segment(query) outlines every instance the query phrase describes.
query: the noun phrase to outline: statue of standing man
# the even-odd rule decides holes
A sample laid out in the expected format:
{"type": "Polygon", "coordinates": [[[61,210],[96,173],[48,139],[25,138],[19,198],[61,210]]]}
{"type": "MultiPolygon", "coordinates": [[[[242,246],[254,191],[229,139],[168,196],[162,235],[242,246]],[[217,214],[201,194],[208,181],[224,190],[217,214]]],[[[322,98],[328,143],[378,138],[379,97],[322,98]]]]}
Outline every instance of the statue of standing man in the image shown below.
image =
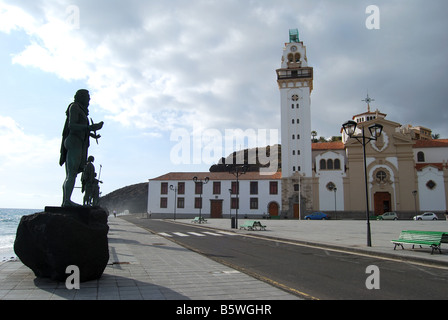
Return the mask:
{"type": "Polygon", "coordinates": [[[71,196],[75,185],[77,174],[83,172],[87,162],[89,143],[89,138],[91,137],[96,139],[100,138],[100,135],[96,135],[96,131],[101,130],[103,126],[104,122],[90,124],[88,116],[89,114],[88,106],[89,108],[90,96],[88,90],[82,89],[77,91],[73,102],[69,106],[66,113],[67,117],[64,128],[61,149],[60,166],[65,164],[66,174],[66,178],[63,185],[63,200],[62,207],[79,206],[79,205],[71,201],[71,196]]]}

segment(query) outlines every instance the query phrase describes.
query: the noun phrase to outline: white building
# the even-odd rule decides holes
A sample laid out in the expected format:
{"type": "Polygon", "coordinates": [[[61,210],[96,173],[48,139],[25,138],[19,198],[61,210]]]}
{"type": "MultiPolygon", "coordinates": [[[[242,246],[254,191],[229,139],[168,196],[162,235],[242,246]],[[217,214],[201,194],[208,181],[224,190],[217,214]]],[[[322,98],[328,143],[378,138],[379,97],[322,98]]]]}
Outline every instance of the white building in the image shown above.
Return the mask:
{"type": "Polygon", "coordinates": [[[203,216],[217,218],[235,216],[237,208],[239,218],[254,216],[261,218],[263,216],[278,216],[280,211],[281,197],[281,174],[277,173],[273,175],[261,175],[257,172],[249,172],[239,176],[237,185],[236,177],[232,174],[225,172],[180,172],[171,173],[149,180],[148,201],[148,211],[153,217],[166,218],[174,218],[174,212],[179,217],[203,216]],[[197,178],[196,182],[192,180],[195,176],[197,178]],[[238,184],[239,188],[238,198],[237,196],[238,184]]]}

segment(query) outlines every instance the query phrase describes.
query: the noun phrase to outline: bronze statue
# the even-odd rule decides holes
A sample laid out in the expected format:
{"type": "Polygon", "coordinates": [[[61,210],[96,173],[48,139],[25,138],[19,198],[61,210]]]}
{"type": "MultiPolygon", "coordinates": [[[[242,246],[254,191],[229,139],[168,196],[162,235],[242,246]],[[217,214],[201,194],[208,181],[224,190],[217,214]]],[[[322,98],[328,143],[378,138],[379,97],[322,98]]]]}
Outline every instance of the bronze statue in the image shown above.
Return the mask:
{"type": "Polygon", "coordinates": [[[95,168],[93,164],[94,160],[94,156],[90,156],[89,155],[87,164],[85,167],[81,177],[82,188],[82,192],[84,192],[83,204],[84,206],[88,206],[92,205],[93,192],[94,182],[96,174],[95,172],[95,168]]]}
{"type": "Polygon", "coordinates": [[[75,184],[77,174],[83,172],[87,162],[89,143],[89,137],[97,139],[101,137],[95,132],[102,129],[104,122],[90,124],[88,118],[89,112],[88,108],[90,100],[90,96],[88,90],[82,89],[77,91],[74,98],[74,102],[69,105],[66,114],[67,116],[63,132],[63,136],[61,148],[60,166],[65,164],[66,172],[66,178],[63,185],[63,207],[76,206],[80,206],[70,200],[75,184]]]}

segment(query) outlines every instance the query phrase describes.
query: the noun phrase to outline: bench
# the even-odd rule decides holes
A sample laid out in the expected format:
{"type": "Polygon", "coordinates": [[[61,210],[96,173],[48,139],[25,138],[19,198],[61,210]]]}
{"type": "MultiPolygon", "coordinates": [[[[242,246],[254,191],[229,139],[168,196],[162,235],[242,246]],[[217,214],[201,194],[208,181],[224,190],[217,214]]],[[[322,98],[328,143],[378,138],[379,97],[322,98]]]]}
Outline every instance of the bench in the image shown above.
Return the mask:
{"type": "Polygon", "coordinates": [[[193,223],[205,223],[208,221],[202,217],[196,217],[192,220],[190,221],[193,223]]]}
{"type": "Polygon", "coordinates": [[[241,224],[240,229],[243,229],[251,231],[258,230],[266,230],[266,226],[262,225],[260,221],[246,221],[242,226],[241,224]]]}
{"type": "Polygon", "coordinates": [[[399,239],[390,241],[394,244],[394,251],[397,246],[401,246],[404,250],[403,244],[413,244],[412,249],[416,245],[422,246],[423,245],[430,246],[432,249],[431,254],[433,254],[435,249],[442,253],[440,247],[442,243],[448,243],[448,233],[443,232],[431,231],[423,231],[405,230],[400,233],[399,239]]]}

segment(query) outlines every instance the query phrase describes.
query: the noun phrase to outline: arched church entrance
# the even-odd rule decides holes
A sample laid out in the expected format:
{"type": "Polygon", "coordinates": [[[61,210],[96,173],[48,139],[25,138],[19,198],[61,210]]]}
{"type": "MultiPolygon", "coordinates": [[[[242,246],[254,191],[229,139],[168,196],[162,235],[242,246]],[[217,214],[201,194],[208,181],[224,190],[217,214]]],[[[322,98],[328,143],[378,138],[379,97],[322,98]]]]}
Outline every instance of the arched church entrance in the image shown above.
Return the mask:
{"type": "Polygon", "coordinates": [[[392,211],[391,202],[391,194],[388,192],[376,192],[374,196],[374,211],[376,216],[381,215],[387,212],[392,211]]]}

